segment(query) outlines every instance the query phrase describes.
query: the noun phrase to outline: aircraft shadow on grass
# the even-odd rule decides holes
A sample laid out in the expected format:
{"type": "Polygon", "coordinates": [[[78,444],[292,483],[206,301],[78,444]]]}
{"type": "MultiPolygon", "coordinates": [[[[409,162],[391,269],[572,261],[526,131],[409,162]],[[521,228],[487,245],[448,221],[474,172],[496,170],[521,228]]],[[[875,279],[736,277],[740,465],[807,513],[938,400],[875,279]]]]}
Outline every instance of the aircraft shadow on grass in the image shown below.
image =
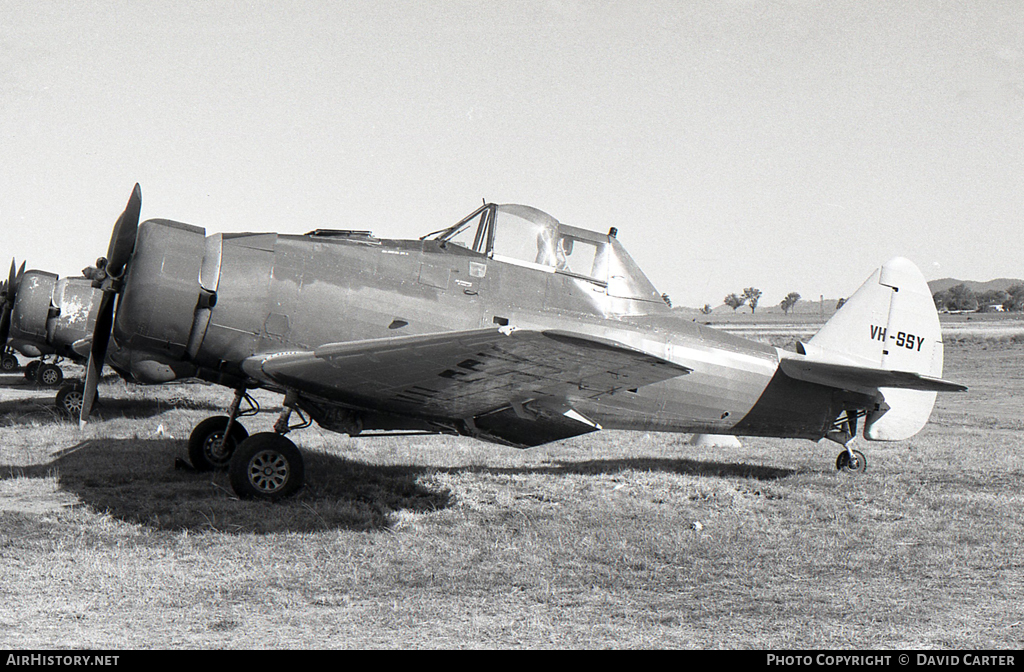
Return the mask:
{"type": "Polygon", "coordinates": [[[85,441],[56,455],[50,463],[25,467],[0,465],[0,480],[18,477],[43,478],[56,476],[60,489],[76,496],[82,505],[127,522],[162,530],[216,531],[242,533],[302,532],[335,529],[375,531],[391,528],[396,513],[441,511],[455,503],[450,491],[419,482],[425,474],[470,472],[509,475],[550,474],[612,475],[630,469],[694,475],[775,480],[797,473],[793,470],[754,465],[661,458],[636,458],[564,462],[548,465],[498,468],[475,466],[436,468],[423,465],[378,466],[318,451],[305,451],[307,475],[305,486],[296,496],[277,503],[239,500],[232,491],[226,472],[196,472],[180,466],[187,449],[185,440],[163,439],[101,439],[85,441]]]}
{"type": "MultiPolygon", "coordinates": [[[[57,390],[51,390],[40,396],[0,401],[0,423],[34,425],[42,422],[65,423],[78,424],[78,418],[72,418],[58,410],[54,402],[57,390]]],[[[158,400],[146,398],[126,398],[102,397],[97,401],[96,416],[97,420],[108,420],[116,418],[140,419],[153,417],[182,406],[180,402],[171,403],[165,400],[158,400]]],[[[191,402],[188,408],[196,410],[216,411],[221,409],[214,403],[191,402]]]]}
{"type": "Polygon", "coordinates": [[[549,473],[553,474],[606,475],[615,474],[625,470],[650,471],[709,477],[736,478],[750,478],[762,481],[778,480],[797,473],[797,470],[742,463],[731,463],[712,461],[702,461],[679,458],[625,458],[621,459],[607,459],[576,462],[560,462],[554,465],[517,468],[489,468],[477,469],[484,472],[516,475],[549,473]]]}

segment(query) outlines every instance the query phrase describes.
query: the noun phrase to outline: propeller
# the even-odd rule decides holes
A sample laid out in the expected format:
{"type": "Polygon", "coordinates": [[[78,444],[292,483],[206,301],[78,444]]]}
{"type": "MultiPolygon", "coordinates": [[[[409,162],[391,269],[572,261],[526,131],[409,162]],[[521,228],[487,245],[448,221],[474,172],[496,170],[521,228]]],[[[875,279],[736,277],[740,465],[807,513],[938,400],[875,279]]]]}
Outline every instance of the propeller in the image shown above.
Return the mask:
{"type": "Polygon", "coordinates": [[[93,335],[92,344],[88,361],[80,417],[80,427],[84,427],[91,413],[113,326],[116,295],[121,291],[123,277],[135,246],[141,209],[141,186],[136,184],[124,211],[114,226],[106,257],[97,261],[97,269],[93,275],[93,285],[103,290],[93,335]]]}
{"type": "MultiPolygon", "coordinates": [[[[2,290],[2,307],[0,307],[0,351],[5,347],[9,336],[13,307],[16,296],[16,288],[19,275],[17,269],[16,262],[13,258],[8,280],[4,281],[0,286],[2,290]]],[[[21,270],[24,271],[24,263],[21,270]]]]}

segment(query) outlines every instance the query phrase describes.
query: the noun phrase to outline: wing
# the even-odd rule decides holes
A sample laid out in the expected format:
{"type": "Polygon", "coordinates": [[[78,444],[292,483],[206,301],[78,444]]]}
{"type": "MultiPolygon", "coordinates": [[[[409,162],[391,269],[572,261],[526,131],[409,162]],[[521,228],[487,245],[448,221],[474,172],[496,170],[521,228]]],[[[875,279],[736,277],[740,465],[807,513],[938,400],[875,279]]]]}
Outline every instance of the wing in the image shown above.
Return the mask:
{"type": "Polygon", "coordinates": [[[350,406],[438,420],[461,421],[489,438],[518,445],[535,445],[599,428],[572,411],[572,401],[581,398],[596,398],[690,373],[691,369],[612,341],[584,334],[534,330],[486,329],[329,344],[310,351],[271,354],[251,357],[242,365],[248,376],[350,406]]]}

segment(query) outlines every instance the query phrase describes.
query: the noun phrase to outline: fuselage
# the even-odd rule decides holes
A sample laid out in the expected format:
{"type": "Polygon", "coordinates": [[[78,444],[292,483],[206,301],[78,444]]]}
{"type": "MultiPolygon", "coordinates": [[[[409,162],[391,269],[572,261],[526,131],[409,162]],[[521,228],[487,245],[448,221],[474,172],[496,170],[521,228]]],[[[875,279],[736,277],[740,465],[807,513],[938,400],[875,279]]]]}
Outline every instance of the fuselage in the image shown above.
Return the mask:
{"type": "MultiPolygon", "coordinates": [[[[119,308],[114,338],[133,353],[120,367],[146,383],[196,374],[231,385],[246,378],[239,364],[255,354],[312,350],[327,344],[493,327],[569,331],[607,339],[693,369],[690,373],[657,383],[591,398],[583,391],[567,400],[576,411],[605,428],[821,438],[838,412],[832,388],[787,378],[779,369],[780,353],[773,347],[720,332],[671,311],[614,237],[562,226],[559,232],[575,239],[577,254],[586,249],[586,268],[573,268],[562,259],[549,264],[501,255],[442,239],[388,240],[351,232],[331,232],[312,235],[229,234],[206,237],[201,229],[168,222],[144,222],[119,308]]],[[[353,401],[337,395],[324,401],[349,406],[353,401]]]]}

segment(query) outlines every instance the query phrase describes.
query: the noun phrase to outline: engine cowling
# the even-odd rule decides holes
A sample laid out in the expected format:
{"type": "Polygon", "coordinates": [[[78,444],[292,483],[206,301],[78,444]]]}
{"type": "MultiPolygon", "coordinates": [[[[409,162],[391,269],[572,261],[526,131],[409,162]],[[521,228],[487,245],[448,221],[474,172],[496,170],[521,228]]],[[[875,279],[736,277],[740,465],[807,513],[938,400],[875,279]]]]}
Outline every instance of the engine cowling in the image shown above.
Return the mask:
{"type": "Polygon", "coordinates": [[[161,383],[180,378],[193,376],[197,370],[187,359],[196,311],[202,297],[208,299],[198,282],[205,249],[205,229],[169,220],[149,220],[140,224],[134,250],[124,281],[124,288],[117,307],[113,335],[121,350],[129,353],[129,361],[118,364],[128,369],[134,378],[143,383],[161,383]]]}
{"type": "Polygon", "coordinates": [[[87,352],[76,351],[73,346],[90,337],[95,329],[98,308],[102,292],[94,287],[89,279],[82,277],[62,278],[57,281],[54,292],[54,302],[58,311],[51,324],[52,328],[51,339],[56,351],[67,356],[87,356],[87,352]]]}
{"type": "Polygon", "coordinates": [[[49,344],[53,326],[53,319],[60,312],[53,304],[54,292],[58,278],[56,274],[35,270],[31,270],[24,273],[21,278],[11,316],[10,338],[12,345],[26,356],[35,357],[52,352],[49,344]]]}

